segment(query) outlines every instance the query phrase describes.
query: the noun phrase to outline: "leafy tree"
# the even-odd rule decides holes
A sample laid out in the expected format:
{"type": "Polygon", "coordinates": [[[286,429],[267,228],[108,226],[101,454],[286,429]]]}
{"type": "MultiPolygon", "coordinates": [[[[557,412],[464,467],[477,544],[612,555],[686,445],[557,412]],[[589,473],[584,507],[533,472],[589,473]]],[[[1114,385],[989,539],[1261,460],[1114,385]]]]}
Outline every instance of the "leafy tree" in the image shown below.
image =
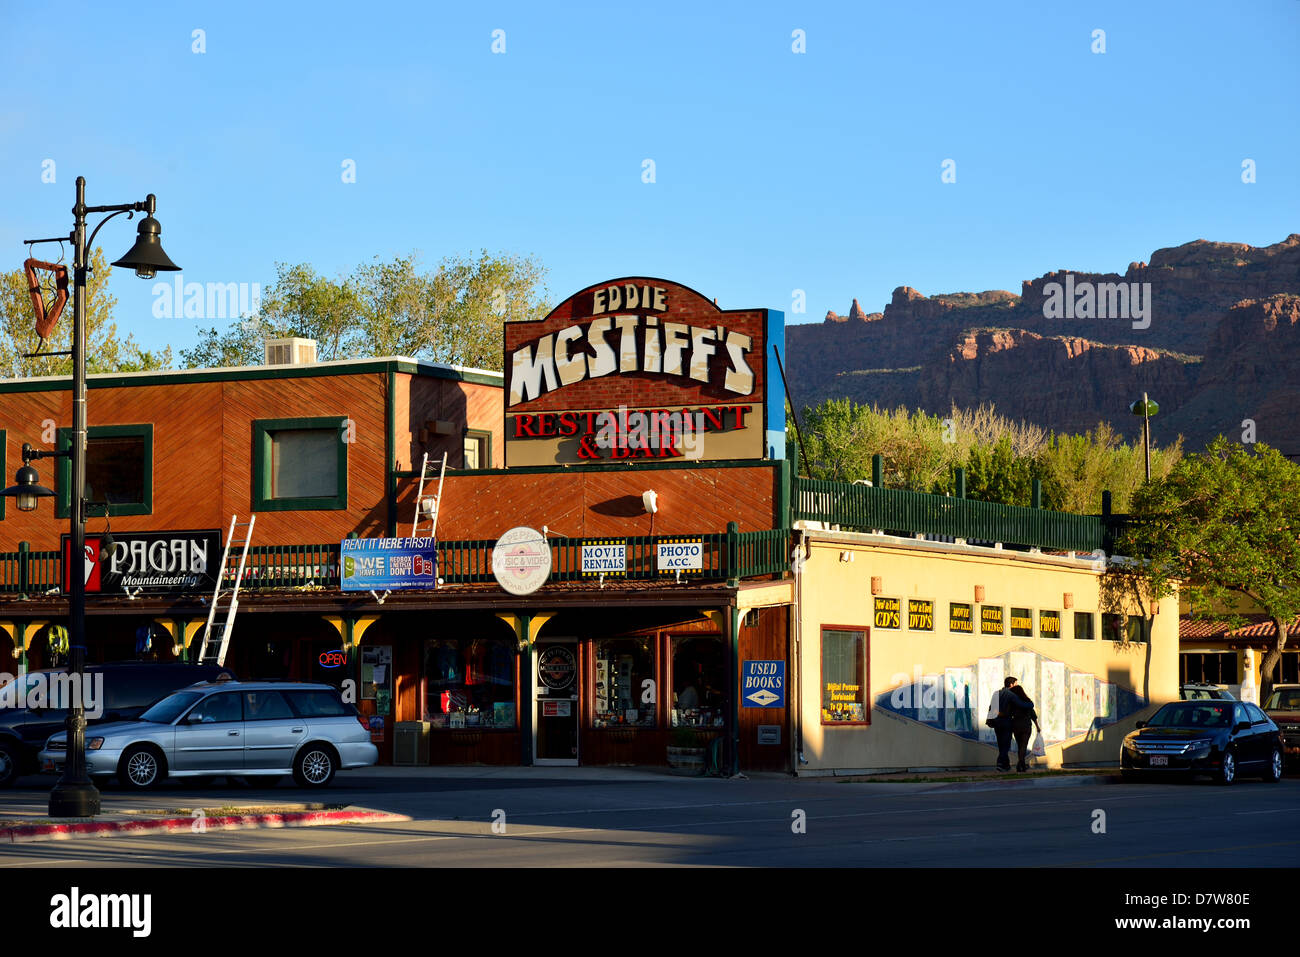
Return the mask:
{"type": "Polygon", "coordinates": [[[243,317],[223,332],[215,328],[201,329],[198,346],[180,353],[187,367],[260,364],[266,337],[299,336],[316,340],[318,358],[324,361],[372,355],[405,355],[453,364],[493,369],[500,368],[501,326],[506,319],[540,319],[548,311],[540,285],[546,271],[531,258],[491,255],[484,250],[477,258],[448,256],[430,272],[420,272],[415,254],[362,264],[349,276],[333,280],[318,275],[310,265],[277,264],[277,282],[266,292],[258,315],[243,317]]]}
{"type": "MultiPolygon", "coordinates": [[[[885,486],[942,494],[953,491],[953,471],[959,467],[967,469],[967,493],[971,498],[1006,504],[1031,505],[1033,478],[1042,480],[1044,508],[1094,515],[1100,510],[1103,490],[1111,490],[1114,510],[1122,513],[1145,476],[1140,447],[1126,445],[1105,422],[1084,436],[1055,436],[1040,427],[999,416],[990,404],[969,411],[953,407],[946,418],[904,408],[885,410],[834,398],[805,411],[801,421],[812,477],[850,482],[870,476],[872,454],[883,455],[885,486]]],[[[1152,477],[1164,477],[1182,455],[1181,440],[1166,448],[1152,448],[1152,477]]],[[[787,437],[793,449],[794,435],[787,437]]]]}
{"type": "MultiPolygon", "coordinates": [[[[35,319],[24,271],[20,269],[0,274],[0,322],[3,332],[0,348],[0,377],[72,375],[71,356],[51,354],[72,349],[73,305],[70,287],[68,301],[49,339],[42,342],[35,332],[35,319]],[[39,351],[42,355],[28,356],[39,351]]],[[[117,300],[108,293],[108,282],[111,271],[101,249],[92,250],[86,289],[86,360],[88,373],[143,371],[170,367],[172,359],[170,346],[160,353],[142,349],[132,336],[120,337],[112,317],[117,300]]],[[[69,265],[69,283],[71,288],[72,269],[69,265]]],[[[46,296],[47,302],[53,301],[51,293],[46,296]]]]}
{"type": "Polygon", "coordinates": [[[984,501],[1024,506],[1032,505],[1032,485],[1037,470],[1034,459],[1015,455],[1009,435],[1003,435],[992,445],[979,445],[972,448],[967,459],[967,493],[970,498],[984,501]]]}
{"type": "Polygon", "coordinates": [[[1137,559],[1117,572],[1156,600],[1178,589],[1197,617],[1221,618],[1236,624],[1244,622],[1239,612],[1244,601],[1261,607],[1274,623],[1278,637],[1261,662],[1263,695],[1268,696],[1287,640],[1287,624],[1300,615],[1300,468],[1263,443],[1251,449],[1219,437],[1201,454],[1185,456],[1167,475],[1137,490],[1130,512],[1130,522],[1117,543],[1117,552],[1137,559]]]}

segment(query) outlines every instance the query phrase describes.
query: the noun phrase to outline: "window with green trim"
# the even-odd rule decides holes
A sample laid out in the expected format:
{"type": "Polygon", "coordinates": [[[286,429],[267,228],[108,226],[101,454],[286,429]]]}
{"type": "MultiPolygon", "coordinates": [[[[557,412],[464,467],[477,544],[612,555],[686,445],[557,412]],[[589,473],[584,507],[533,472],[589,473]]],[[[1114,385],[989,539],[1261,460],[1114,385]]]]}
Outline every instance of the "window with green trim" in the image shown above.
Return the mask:
{"type": "Polygon", "coordinates": [[[258,511],[347,509],[347,419],[341,416],[289,419],[259,420],[253,421],[253,510],[258,511]]]}
{"type": "MultiPolygon", "coordinates": [[[[107,503],[109,516],[152,514],[153,470],[153,424],[129,425],[90,426],[87,430],[84,497],[89,504],[107,503]]],[[[59,458],[56,516],[65,519],[70,513],[71,463],[69,458],[59,458]]],[[[64,451],[71,449],[73,429],[63,428],[56,433],[57,449],[64,451]]],[[[88,514],[94,516],[102,515],[102,509],[91,508],[88,514]]]]}

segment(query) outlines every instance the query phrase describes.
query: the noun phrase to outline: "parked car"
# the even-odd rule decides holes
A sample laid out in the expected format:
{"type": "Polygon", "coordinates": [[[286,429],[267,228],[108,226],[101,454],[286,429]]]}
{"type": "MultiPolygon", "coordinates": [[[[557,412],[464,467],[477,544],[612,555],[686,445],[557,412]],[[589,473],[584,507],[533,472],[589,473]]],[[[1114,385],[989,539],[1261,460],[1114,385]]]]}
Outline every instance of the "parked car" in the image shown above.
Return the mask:
{"type": "MultiPolygon", "coordinates": [[[[15,681],[0,689],[0,779],[0,788],[13,786],[19,777],[38,771],[38,754],[51,734],[64,729],[67,716],[66,702],[54,699],[62,696],[49,693],[66,681],[67,669],[42,669],[20,674],[15,681]]],[[[214,680],[223,675],[233,679],[234,673],[228,669],[212,665],[191,665],[179,663],[119,662],[88,665],[85,670],[91,677],[90,689],[102,688],[102,700],[89,701],[89,695],[82,695],[83,708],[94,706],[86,715],[88,727],[136,718],[157,701],[177,690],[198,681],[214,680]]]]}
{"type": "Polygon", "coordinates": [[[1280,684],[1275,686],[1263,706],[1263,710],[1282,730],[1284,741],[1284,753],[1287,759],[1294,761],[1300,760],[1300,684],[1280,684]]]}
{"type": "Polygon", "coordinates": [[[1212,684],[1194,683],[1187,683],[1180,686],[1180,698],[1184,700],[1202,700],[1206,699],[1221,700],[1235,700],[1233,695],[1221,686],[1212,684]]]}
{"type": "MultiPolygon", "coordinates": [[[[367,720],[330,685],[279,681],[221,681],[192,686],[164,698],[134,721],[102,725],[86,736],[86,763],[91,778],[115,777],[127,789],[153,789],[167,777],[184,778],[219,776],[253,778],[266,785],[290,773],[301,786],[324,787],[338,770],[375,765],[379,752],[371,741],[367,720]]],[[[40,755],[43,771],[60,772],[66,757],[66,734],[53,734],[40,755]]]]}
{"type": "Polygon", "coordinates": [[[1164,705],[1147,721],[1138,721],[1136,730],[1126,735],[1121,748],[1121,775],[1128,780],[1145,773],[1188,777],[1202,773],[1212,774],[1220,784],[1232,784],[1239,774],[1260,774],[1265,780],[1275,782],[1281,779],[1283,768],[1283,739],[1277,725],[1261,710],[1251,703],[1222,700],[1178,701],[1164,705]]]}

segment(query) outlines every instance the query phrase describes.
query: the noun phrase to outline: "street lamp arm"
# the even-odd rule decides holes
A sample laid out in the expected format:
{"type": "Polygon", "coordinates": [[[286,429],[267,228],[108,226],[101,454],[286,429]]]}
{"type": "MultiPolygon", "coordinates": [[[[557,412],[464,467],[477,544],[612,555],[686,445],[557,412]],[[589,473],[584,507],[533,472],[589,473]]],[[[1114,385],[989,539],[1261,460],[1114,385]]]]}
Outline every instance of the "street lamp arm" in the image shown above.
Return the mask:
{"type": "Polygon", "coordinates": [[[104,224],[116,216],[126,212],[129,218],[133,218],[133,214],[138,208],[143,206],[143,204],[135,204],[131,205],[118,207],[104,207],[92,208],[87,211],[97,212],[109,209],[117,209],[99,222],[92,232],[86,243],[85,248],[88,252],[93,246],[95,237],[104,224]]]}
{"type": "Polygon", "coordinates": [[[71,457],[71,450],[51,451],[41,450],[33,448],[30,444],[24,443],[22,450],[22,456],[24,464],[34,460],[59,457],[71,457]]]}

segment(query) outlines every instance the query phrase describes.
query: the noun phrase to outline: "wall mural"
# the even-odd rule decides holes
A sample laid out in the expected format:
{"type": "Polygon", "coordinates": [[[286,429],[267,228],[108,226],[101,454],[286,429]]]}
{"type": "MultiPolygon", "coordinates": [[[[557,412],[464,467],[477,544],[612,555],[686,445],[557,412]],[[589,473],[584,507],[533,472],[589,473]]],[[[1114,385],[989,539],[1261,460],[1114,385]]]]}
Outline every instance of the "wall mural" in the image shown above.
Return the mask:
{"type": "Polygon", "coordinates": [[[1050,741],[1064,740],[1066,736],[1066,669],[1063,662],[1047,660],[1042,660],[1041,665],[1042,693],[1041,706],[1038,710],[1045,740],[1050,741]]]}
{"type": "MultiPolygon", "coordinates": [[[[946,668],[945,675],[944,718],[944,730],[968,737],[975,736],[976,726],[974,715],[973,671],[970,667],[946,668]]],[[[912,693],[921,692],[923,688],[914,688],[912,693]]]]}
{"type": "Polygon", "coordinates": [[[1072,668],[1062,662],[1023,648],[999,656],[980,658],[972,665],[946,668],[943,673],[917,675],[920,679],[875,696],[875,707],[939,730],[973,740],[993,744],[995,734],[983,724],[993,694],[1001,688],[1005,675],[1015,675],[1035,704],[1046,743],[1053,744],[1078,737],[1115,722],[1147,707],[1147,701],[1131,689],[1072,668]]]}

